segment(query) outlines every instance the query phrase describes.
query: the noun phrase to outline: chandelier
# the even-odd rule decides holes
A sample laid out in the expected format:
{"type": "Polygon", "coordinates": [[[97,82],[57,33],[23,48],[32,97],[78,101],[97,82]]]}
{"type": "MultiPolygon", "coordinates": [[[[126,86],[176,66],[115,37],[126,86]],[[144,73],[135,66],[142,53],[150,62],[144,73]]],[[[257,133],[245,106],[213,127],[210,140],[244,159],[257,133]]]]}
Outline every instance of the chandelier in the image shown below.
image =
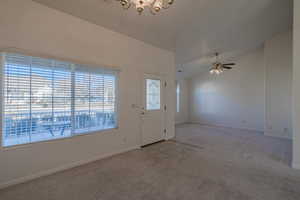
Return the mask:
{"type": "Polygon", "coordinates": [[[139,14],[140,14],[144,11],[146,7],[148,7],[151,13],[154,14],[158,13],[161,9],[166,9],[170,7],[174,2],[174,0],[116,0],[119,1],[124,9],[129,9],[132,5],[135,6],[136,9],[139,14]]]}

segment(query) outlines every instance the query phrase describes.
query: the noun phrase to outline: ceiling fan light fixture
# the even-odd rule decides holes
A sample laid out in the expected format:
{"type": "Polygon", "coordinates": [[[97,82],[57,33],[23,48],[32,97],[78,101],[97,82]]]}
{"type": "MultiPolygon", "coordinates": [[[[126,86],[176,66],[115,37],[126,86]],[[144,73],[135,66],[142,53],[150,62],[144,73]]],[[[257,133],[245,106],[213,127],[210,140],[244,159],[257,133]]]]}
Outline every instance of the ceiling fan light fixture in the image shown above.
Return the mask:
{"type": "Polygon", "coordinates": [[[215,66],[209,70],[210,74],[214,74],[218,75],[224,72],[224,69],[218,66],[215,66]]]}
{"type": "Polygon", "coordinates": [[[215,56],[216,60],[213,64],[213,66],[210,70],[209,72],[212,74],[217,74],[217,75],[222,73],[226,70],[229,70],[233,68],[231,66],[237,65],[234,63],[224,63],[220,62],[218,58],[219,54],[220,53],[215,53],[215,56]]]}
{"type": "Polygon", "coordinates": [[[220,71],[217,69],[213,68],[210,70],[210,74],[220,74],[220,71]]]}

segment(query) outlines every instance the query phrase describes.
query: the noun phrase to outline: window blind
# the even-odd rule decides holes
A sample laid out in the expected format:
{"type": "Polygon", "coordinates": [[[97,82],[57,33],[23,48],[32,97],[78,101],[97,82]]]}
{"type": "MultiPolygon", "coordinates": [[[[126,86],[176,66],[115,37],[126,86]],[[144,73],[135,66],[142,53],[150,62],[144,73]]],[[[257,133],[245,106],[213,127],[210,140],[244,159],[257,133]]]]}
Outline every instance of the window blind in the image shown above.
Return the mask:
{"type": "Polygon", "coordinates": [[[18,54],[7,53],[2,57],[4,58],[3,75],[3,93],[4,103],[3,122],[4,126],[2,138],[3,146],[9,146],[47,140],[69,137],[78,134],[88,133],[101,130],[113,128],[117,127],[116,106],[116,85],[117,77],[115,71],[104,70],[76,64],[54,60],[22,55],[18,54]]]}

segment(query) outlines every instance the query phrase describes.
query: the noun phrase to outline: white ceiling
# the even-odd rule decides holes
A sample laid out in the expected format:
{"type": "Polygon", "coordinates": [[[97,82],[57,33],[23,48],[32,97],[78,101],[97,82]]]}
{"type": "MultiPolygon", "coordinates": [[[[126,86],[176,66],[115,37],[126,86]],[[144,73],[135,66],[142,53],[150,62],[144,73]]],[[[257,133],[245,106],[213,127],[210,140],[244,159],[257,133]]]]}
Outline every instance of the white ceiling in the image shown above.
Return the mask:
{"type": "Polygon", "coordinates": [[[223,53],[243,51],[253,48],[260,45],[275,34],[280,33],[292,28],[293,4],[293,0],[176,0],[172,7],[154,16],[145,11],[143,15],[139,16],[136,11],[132,8],[126,11],[122,9],[118,2],[114,0],[33,0],[50,7],[70,14],[137,39],[161,48],[175,52],[178,68],[184,63],[184,70],[189,71],[189,68],[196,67],[200,64],[199,60],[211,55],[216,51],[223,53]]]}

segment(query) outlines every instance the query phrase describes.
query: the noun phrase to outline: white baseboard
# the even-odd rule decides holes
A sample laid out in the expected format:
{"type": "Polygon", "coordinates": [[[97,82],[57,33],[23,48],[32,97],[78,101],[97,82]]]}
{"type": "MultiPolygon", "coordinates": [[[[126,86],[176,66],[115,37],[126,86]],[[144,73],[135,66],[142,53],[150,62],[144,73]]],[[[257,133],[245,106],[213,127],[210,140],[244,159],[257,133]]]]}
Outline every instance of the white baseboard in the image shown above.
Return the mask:
{"type": "Polygon", "coordinates": [[[7,182],[1,183],[0,184],[0,189],[6,188],[10,186],[22,183],[35,179],[45,176],[53,174],[57,172],[65,170],[79,166],[93,162],[99,160],[119,154],[123,153],[140,148],[140,146],[133,146],[135,147],[131,147],[114,152],[98,156],[88,159],[75,162],[58,167],[51,169],[39,172],[22,177],[11,180],[7,182]]]}
{"type": "Polygon", "coordinates": [[[227,128],[236,129],[251,131],[262,132],[262,133],[265,131],[261,130],[255,129],[243,127],[237,127],[229,126],[221,124],[215,124],[205,123],[194,121],[188,123],[193,124],[198,124],[204,126],[219,127],[227,128]]]}
{"type": "Polygon", "coordinates": [[[276,134],[273,132],[274,133],[267,131],[266,132],[265,130],[264,135],[271,137],[279,138],[288,139],[292,140],[292,138],[288,136],[284,136],[282,135],[276,134]]]}
{"type": "Polygon", "coordinates": [[[175,125],[180,125],[188,123],[189,122],[183,121],[185,122],[176,122],[175,125]]]}
{"type": "Polygon", "coordinates": [[[165,140],[167,141],[172,139],[176,137],[174,136],[170,136],[172,137],[166,137],[165,140]]]}

